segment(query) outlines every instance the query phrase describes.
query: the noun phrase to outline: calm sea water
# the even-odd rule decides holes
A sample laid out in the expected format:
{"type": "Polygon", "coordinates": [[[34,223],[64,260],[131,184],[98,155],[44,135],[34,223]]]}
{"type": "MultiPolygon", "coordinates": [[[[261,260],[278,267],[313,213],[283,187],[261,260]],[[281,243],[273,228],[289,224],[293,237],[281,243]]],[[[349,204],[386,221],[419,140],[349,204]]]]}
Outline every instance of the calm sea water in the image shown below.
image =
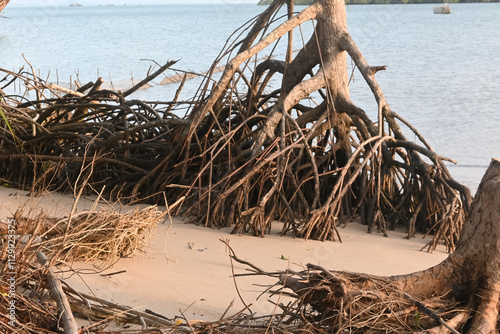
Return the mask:
{"type": "MultiPolygon", "coordinates": [[[[385,5],[351,6],[347,8],[349,29],[355,40],[371,65],[387,65],[389,69],[376,75],[392,108],[416,126],[437,152],[458,161],[458,166],[450,166],[450,170],[457,179],[475,190],[492,156],[500,159],[500,4],[452,4],[452,15],[433,15],[431,5],[385,5]]],[[[98,75],[114,82],[124,82],[143,77],[153,62],[164,63],[171,59],[179,60],[176,68],[195,71],[206,71],[234,29],[261,12],[264,8],[254,5],[240,5],[218,4],[213,5],[118,6],[86,7],[36,7],[8,6],[0,19],[0,67],[14,70],[24,65],[23,53],[43,77],[49,75],[53,81],[66,82],[78,78],[83,82],[94,80],[98,75]]],[[[358,74],[350,88],[353,100],[375,117],[377,107],[369,90],[358,74]]],[[[138,92],[135,97],[151,100],[170,100],[178,87],[174,85],[158,86],[138,92]]],[[[198,81],[194,80],[184,92],[186,98],[194,92],[198,81]]],[[[311,31],[311,24],[305,24],[302,29],[307,38],[311,31]]],[[[296,31],[296,45],[300,47],[301,37],[296,31]]]]}

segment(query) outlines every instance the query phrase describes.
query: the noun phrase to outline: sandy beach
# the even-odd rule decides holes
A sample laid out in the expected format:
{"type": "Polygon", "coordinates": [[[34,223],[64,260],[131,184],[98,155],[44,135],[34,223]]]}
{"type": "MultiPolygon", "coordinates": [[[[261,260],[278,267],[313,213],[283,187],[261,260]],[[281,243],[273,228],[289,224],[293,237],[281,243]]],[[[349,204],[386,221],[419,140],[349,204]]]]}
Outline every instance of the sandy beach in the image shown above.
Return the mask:
{"type": "MultiPolygon", "coordinates": [[[[377,234],[367,234],[364,226],[354,223],[341,230],[344,243],[309,241],[270,234],[264,238],[230,235],[228,230],[215,230],[183,223],[180,219],[174,219],[170,229],[168,223],[159,226],[146,249],[132,258],[120,260],[116,265],[102,273],[110,273],[125,270],[127,272],[106,278],[97,274],[77,276],[73,275],[67,281],[80,291],[90,292],[85,284],[91,288],[92,292],[104,299],[134,307],[148,308],[166,316],[179,315],[181,311],[190,319],[218,320],[233,299],[234,305],[231,311],[236,312],[244,307],[238,296],[232,276],[231,264],[226,247],[219,239],[228,239],[237,256],[258,266],[265,271],[284,270],[288,268],[299,270],[307,263],[319,264],[329,269],[366,272],[381,275],[403,274],[427,268],[443,260],[448,255],[440,250],[432,254],[418,251],[426,242],[421,239],[404,240],[401,232],[391,232],[389,239],[377,234]]],[[[252,276],[237,279],[236,283],[246,304],[253,304],[251,310],[260,314],[272,314],[274,306],[267,301],[268,294],[255,301],[265,288],[255,284],[266,285],[276,283],[273,278],[252,276]]],[[[247,268],[235,262],[234,267],[235,273],[244,273],[247,268]]],[[[90,264],[77,263],[74,268],[97,269],[90,264]]]]}
{"type": "MultiPolygon", "coordinates": [[[[410,240],[404,239],[405,231],[390,231],[388,239],[379,233],[368,234],[366,226],[356,223],[350,223],[344,228],[339,228],[343,242],[321,242],[312,240],[294,239],[290,236],[280,237],[281,224],[276,223],[271,235],[261,238],[245,235],[230,235],[230,229],[212,229],[185,223],[181,218],[172,218],[160,223],[154,231],[145,248],[129,258],[123,258],[110,268],[100,268],[101,263],[89,263],[79,262],[71,264],[71,268],[59,268],[61,277],[76,290],[113,302],[142,310],[148,309],[171,318],[183,314],[189,319],[218,320],[233,301],[229,314],[239,312],[245,306],[236,293],[238,289],[244,302],[257,314],[271,314],[275,306],[268,301],[270,294],[264,294],[256,301],[267,285],[275,283],[274,278],[252,276],[233,279],[231,262],[226,247],[219,239],[228,240],[230,245],[239,257],[269,272],[288,269],[300,270],[308,263],[318,264],[328,269],[361,272],[379,275],[405,274],[427,268],[442,261],[447,255],[443,246],[431,254],[420,250],[429,240],[419,236],[410,240]]],[[[0,216],[9,217],[24,202],[30,207],[42,208],[51,215],[60,217],[69,215],[73,202],[72,196],[53,193],[33,198],[16,189],[0,188],[0,216]]],[[[95,197],[80,199],[77,205],[77,211],[90,210],[94,205],[98,209],[109,208],[109,204],[102,202],[95,205],[95,197]]],[[[238,263],[233,263],[235,273],[246,273],[248,268],[238,263]]],[[[116,210],[126,211],[132,207],[115,206],[116,210]]],[[[273,302],[282,301],[283,297],[273,296],[273,302]]],[[[87,321],[81,319],[80,324],[85,325],[87,321]]]]}

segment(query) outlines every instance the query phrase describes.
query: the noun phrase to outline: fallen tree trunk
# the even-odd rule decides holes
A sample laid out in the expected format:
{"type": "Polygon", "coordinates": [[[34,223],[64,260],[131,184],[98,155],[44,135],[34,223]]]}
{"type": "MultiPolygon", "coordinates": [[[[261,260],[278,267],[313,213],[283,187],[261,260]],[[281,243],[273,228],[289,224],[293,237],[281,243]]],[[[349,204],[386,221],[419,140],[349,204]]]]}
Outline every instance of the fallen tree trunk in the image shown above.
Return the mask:
{"type": "Polygon", "coordinates": [[[429,333],[455,333],[486,334],[497,333],[500,328],[498,313],[500,300],[500,160],[493,159],[482,180],[472,205],[470,219],[465,223],[462,235],[455,251],[443,262],[429,269],[407,275],[388,277],[377,277],[368,275],[334,271],[330,271],[312,264],[308,265],[309,270],[298,274],[283,274],[280,280],[284,286],[293,290],[299,297],[299,305],[296,311],[304,316],[304,322],[310,322],[311,326],[337,333],[372,333],[381,332],[404,333],[416,332],[429,333]]]}

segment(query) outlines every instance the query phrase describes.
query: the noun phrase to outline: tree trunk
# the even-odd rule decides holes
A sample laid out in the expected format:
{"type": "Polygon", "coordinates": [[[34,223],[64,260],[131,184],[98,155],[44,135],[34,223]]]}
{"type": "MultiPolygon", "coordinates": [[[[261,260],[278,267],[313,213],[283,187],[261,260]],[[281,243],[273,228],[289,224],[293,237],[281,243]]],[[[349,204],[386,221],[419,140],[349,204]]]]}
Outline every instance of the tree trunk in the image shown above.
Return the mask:
{"type": "Polygon", "coordinates": [[[2,12],[2,11],[10,1],[11,0],[0,0],[0,12],[2,12]]]}
{"type": "Polygon", "coordinates": [[[500,289],[500,160],[493,159],[482,180],[472,205],[470,218],[466,222],[456,250],[445,260],[436,266],[423,271],[407,275],[388,277],[379,277],[341,272],[331,272],[314,265],[308,265],[310,271],[298,275],[284,275],[281,279],[282,283],[296,292],[300,297],[300,310],[316,325],[334,332],[352,331],[355,327],[360,332],[370,329],[385,327],[390,332],[397,332],[448,333],[454,330],[461,333],[482,334],[498,333],[500,328],[498,316],[500,289]],[[415,319],[416,310],[423,314],[416,324],[415,319]],[[311,310],[319,312],[320,316],[312,314],[311,310]]]}

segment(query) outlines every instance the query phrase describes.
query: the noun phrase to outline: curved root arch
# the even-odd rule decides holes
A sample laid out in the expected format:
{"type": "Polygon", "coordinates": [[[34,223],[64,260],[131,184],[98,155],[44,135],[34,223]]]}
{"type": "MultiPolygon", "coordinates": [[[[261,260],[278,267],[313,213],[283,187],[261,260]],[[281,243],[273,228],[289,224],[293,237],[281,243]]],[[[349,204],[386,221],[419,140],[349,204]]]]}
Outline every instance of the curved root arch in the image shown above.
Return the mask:
{"type": "Polygon", "coordinates": [[[272,221],[278,219],[284,222],[283,233],[291,231],[295,236],[325,240],[340,238],[335,226],[358,215],[363,223],[382,232],[396,225],[407,225],[409,238],[418,230],[435,232],[435,238],[429,245],[430,251],[443,239],[450,251],[455,247],[470,197],[467,189],[454,182],[443,163],[447,159],[436,154],[416,130],[390,108],[375,78],[375,72],[386,68],[369,66],[347,31],[344,5],[342,1],[320,0],[298,13],[292,13],[293,4],[288,2],[289,18],[269,32],[271,23],[285,1],[277,0],[257,19],[245,38],[229,45],[214,64],[214,69],[224,56],[240,50],[227,64],[223,73],[209,93],[210,77],[206,79],[196,106],[187,117],[191,122],[190,130],[180,129],[177,135],[184,144],[180,157],[183,161],[168,171],[172,175],[182,175],[177,181],[190,187],[186,192],[185,212],[196,216],[199,222],[213,227],[234,226],[233,232],[251,232],[256,235],[263,235],[270,231],[272,221]],[[379,119],[375,123],[349,99],[346,54],[350,56],[370,87],[379,107],[379,119]],[[289,43],[286,59],[280,60],[269,57],[259,62],[260,52],[311,19],[315,25],[314,33],[292,60],[289,43]],[[399,124],[406,126],[419,137],[420,143],[408,142],[399,124]],[[280,79],[281,85],[271,84],[280,79]]]}

